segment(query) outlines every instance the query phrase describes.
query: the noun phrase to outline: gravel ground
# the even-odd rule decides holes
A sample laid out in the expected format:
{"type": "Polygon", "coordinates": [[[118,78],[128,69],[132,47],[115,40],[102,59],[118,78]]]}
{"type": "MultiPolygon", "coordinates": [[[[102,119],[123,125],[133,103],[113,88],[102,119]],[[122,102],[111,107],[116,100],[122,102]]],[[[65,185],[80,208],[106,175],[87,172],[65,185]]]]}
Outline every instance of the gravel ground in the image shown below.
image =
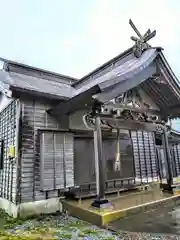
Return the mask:
{"type": "Polygon", "coordinates": [[[67,216],[50,216],[46,217],[42,217],[38,220],[29,220],[25,222],[21,225],[17,226],[12,229],[8,230],[8,232],[14,235],[19,235],[19,240],[21,235],[29,234],[27,232],[33,232],[33,234],[40,233],[40,235],[45,235],[41,230],[45,229],[45,233],[49,232],[51,236],[50,238],[46,237],[38,238],[39,239],[67,239],[74,240],[78,239],[87,240],[134,240],[138,239],[145,240],[151,239],[152,240],[180,240],[180,236],[170,235],[162,235],[142,233],[122,232],[121,231],[117,232],[106,229],[102,229],[85,222],[79,220],[75,218],[67,216]]]}

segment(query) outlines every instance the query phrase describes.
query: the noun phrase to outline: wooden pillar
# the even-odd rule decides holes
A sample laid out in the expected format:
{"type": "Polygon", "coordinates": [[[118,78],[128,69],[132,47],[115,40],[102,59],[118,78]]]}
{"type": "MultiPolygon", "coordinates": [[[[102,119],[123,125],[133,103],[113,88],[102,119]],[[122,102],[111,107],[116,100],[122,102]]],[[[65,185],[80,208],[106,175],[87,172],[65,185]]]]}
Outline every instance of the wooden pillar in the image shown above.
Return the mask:
{"type": "Polygon", "coordinates": [[[173,182],[172,174],[171,163],[171,159],[170,152],[169,148],[168,139],[166,128],[163,129],[162,140],[162,144],[163,146],[165,159],[166,173],[167,182],[169,190],[170,190],[173,182]]]}
{"type": "Polygon", "coordinates": [[[97,136],[97,132],[95,128],[94,133],[94,150],[95,162],[95,166],[96,182],[96,193],[98,197],[99,195],[99,166],[98,151],[97,136]]]}
{"type": "Polygon", "coordinates": [[[96,175],[97,196],[97,198],[92,202],[91,206],[97,208],[112,207],[111,203],[106,199],[105,198],[105,182],[106,166],[105,159],[103,156],[102,140],[101,125],[101,121],[99,116],[96,116],[95,121],[94,140],[95,159],[96,175]]]}
{"type": "Polygon", "coordinates": [[[97,188],[98,200],[101,200],[105,198],[105,173],[106,169],[105,160],[103,156],[102,141],[102,135],[101,130],[100,117],[97,116],[95,119],[95,123],[94,140],[95,160],[96,174],[96,184],[97,188]]]}

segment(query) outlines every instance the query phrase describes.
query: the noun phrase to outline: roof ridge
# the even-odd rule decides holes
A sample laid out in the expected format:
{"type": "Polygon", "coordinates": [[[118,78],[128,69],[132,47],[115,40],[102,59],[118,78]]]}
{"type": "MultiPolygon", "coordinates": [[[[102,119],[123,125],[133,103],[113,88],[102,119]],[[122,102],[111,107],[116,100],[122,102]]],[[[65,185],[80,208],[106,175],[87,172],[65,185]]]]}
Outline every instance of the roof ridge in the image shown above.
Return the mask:
{"type": "MultiPolygon", "coordinates": [[[[44,74],[52,76],[60,79],[61,78],[69,80],[75,82],[79,80],[79,79],[66,75],[51,71],[36,67],[30,65],[26,65],[26,64],[14,61],[0,57],[0,61],[4,61],[4,62],[8,68],[9,63],[10,65],[14,65],[16,67],[23,68],[27,70],[44,74]]],[[[27,73],[26,75],[28,75],[27,73]]]]}

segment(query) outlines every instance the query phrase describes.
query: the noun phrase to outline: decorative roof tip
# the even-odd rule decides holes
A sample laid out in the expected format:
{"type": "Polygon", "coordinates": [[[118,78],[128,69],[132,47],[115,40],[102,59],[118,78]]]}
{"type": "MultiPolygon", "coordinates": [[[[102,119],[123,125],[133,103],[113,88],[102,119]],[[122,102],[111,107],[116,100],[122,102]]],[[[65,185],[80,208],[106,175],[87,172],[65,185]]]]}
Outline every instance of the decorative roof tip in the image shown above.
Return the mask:
{"type": "Polygon", "coordinates": [[[133,52],[135,57],[137,58],[141,57],[142,53],[146,50],[150,48],[152,48],[147,42],[151,39],[156,36],[156,31],[155,29],[152,33],[150,29],[148,29],[144,35],[141,35],[139,31],[134,24],[130,18],[129,23],[130,25],[137,35],[138,37],[139,38],[132,36],[131,39],[132,40],[135,42],[135,46],[133,48],[133,52]]]}

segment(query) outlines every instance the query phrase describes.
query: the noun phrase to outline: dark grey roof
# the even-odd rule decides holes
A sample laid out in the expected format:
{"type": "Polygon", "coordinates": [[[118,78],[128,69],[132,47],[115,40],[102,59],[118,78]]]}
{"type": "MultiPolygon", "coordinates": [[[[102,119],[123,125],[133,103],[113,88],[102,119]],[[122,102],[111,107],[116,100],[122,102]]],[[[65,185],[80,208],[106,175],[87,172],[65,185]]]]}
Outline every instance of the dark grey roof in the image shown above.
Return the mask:
{"type": "Polygon", "coordinates": [[[171,134],[177,134],[180,138],[180,132],[174,129],[171,129],[171,134]]]}
{"type": "Polygon", "coordinates": [[[82,83],[80,89],[79,87],[75,93],[75,95],[77,95],[85,91],[86,91],[96,85],[98,85],[102,91],[104,91],[108,88],[113,86],[119,83],[127,80],[131,78],[135,75],[142,71],[145,68],[150,65],[154,59],[157,55],[157,50],[155,49],[150,49],[146,51],[145,51],[142,56],[141,58],[136,58],[132,53],[128,55],[116,63],[116,64],[112,65],[111,69],[107,72],[101,76],[96,78],[90,78],[88,82],[87,81],[82,83]]]}
{"type": "Polygon", "coordinates": [[[30,76],[22,74],[12,72],[8,72],[1,70],[0,73],[0,77],[1,87],[7,89],[16,88],[25,91],[29,91],[47,94],[47,95],[64,99],[71,98],[72,94],[73,96],[74,89],[69,85],[57,82],[35,77],[30,76]]]}
{"type": "Polygon", "coordinates": [[[132,53],[133,47],[130,48],[119,54],[113,58],[103,64],[86,75],[82,77],[79,81],[77,81],[72,85],[76,88],[78,88],[83,84],[89,81],[89,79],[93,79],[105,74],[106,73],[115,65],[118,65],[121,60],[125,59],[128,55],[132,53]]]}
{"type": "MultiPolygon", "coordinates": [[[[0,60],[5,60],[9,67],[10,65],[9,71],[0,71],[0,91],[5,92],[5,94],[7,89],[31,92],[34,94],[45,94],[49,97],[61,99],[69,99],[76,104],[76,98],[78,98],[78,105],[80,100],[85,98],[80,96],[81,95],[85,96],[88,91],[89,101],[91,101],[90,93],[93,92],[94,97],[101,102],[105,102],[127,90],[141,84],[144,90],[151,94],[160,107],[161,108],[167,107],[171,109],[171,105],[178,105],[180,101],[180,89],[177,83],[177,79],[172,71],[163,54],[160,50],[160,48],[152,48],[145,51],[140,58],[135,58],[132,52],[132,47],[121,54],[112,59],[78,81],[74,79],[71,83],[71,78],[63,75],[53,73],[14,62],[0,58],[0,60]],[[164,71],[168,73],[165,74],[169,82],[168,86],[164,86],[163,92],[159,89],[163,87],[155,83],[147,82],[146,79],[154,73],[156,67],[154,63],[154,58],[159,59],[159,64],[163,65],[164,71]],[[37,74],[32,74],[34,70],[37,74]],[[29,69],[27,74],[26,68],[29,69]],[[23,71],[19,68],[23,67],[23,71]],[[71,85],[70,84],[75,81],[77,81],[71,85]]],[[[180,115],[179,111],[174,111],[173,117],[180,115]]],[[[72,104],[69,104],[66,110],[68,111],[72,104]]],[[[60,110],[61,103],[58,108],[60,110]]],[[[67,104],[63,103],[64,107],[67,104]]]]}
{"type": "Polygon", "coordinates": [[[75,107],[72,108],[70,103],[72,100],[78,109],[79,106],[79,100],[81,95],[84,96],[83,100],[83,104],[91,104],[94,98],[101,102],[107,102],[112,99],[116,97],[122,93],[139,85],[142,85],[143,89],[151,96],[163,111],[165,115],[175,117],[180,116],[180,112],[178,111],[172,113],[172,106],[177,105],[180,101],[180,89],[174,76],[167,62],[163,59],[163,55],[160,48],[150,48],[145,51],[140,58],[136,58],[130,50],[124,57],[121,56],[119,60],[117,59],[109,65],[108,64],[107,69],[103,69],[101,74],[99,73],[92,76],[93,77],[88,76],[85,80],[78,83],[74,85],[76,89],[73,93],[73,97],[65,103],[61,103],[50,111],[52,113],[57,113],[62,111],[67,114],[75,110],[75,107]],[[168,83],[163,86],[155,82],[150,78],[155,74],[159,73],[157,67],[162,71],[162,75],[166,83],[168,83]],[[86,99],[86,93],[95,87],[97,92],[93,91],[92,99],[90,98],[86,99]]]}
{"type": "Polygon", "coordinates": [[[56,79],[56,81],[60,80],[60,82],[64,80],[64,82],[71,82],[71,84],[76,82],[80,79],[75,78],[65,75],[61,74],[46,70],[31,66],[21,63],[17,62],[2,58],[0,58],[0,61],[4,62],[6,66],[5,65],[6,70],[10,71],[11,72],[15,72],[23,74],[28,75],[28,74],[32,76],[46,78],[50,79],[51,78],[56,79]]]}
{"type": "Polygon", "coordinates": [[[156,68],[152,63],[158,53],[155,49],[149,49],[143,53],[142,57],[138,59],[132,54],[131,53],[131,58],[130,58],[125,62],[121,65],[112,70],[109,74],[96,80],[97,83],[102,91],[102,92],[96,95],[95,98],[102,102],[104,102],[108,101],[134,87],[138,85],[154,74],[156,72],[156,68]]]}

